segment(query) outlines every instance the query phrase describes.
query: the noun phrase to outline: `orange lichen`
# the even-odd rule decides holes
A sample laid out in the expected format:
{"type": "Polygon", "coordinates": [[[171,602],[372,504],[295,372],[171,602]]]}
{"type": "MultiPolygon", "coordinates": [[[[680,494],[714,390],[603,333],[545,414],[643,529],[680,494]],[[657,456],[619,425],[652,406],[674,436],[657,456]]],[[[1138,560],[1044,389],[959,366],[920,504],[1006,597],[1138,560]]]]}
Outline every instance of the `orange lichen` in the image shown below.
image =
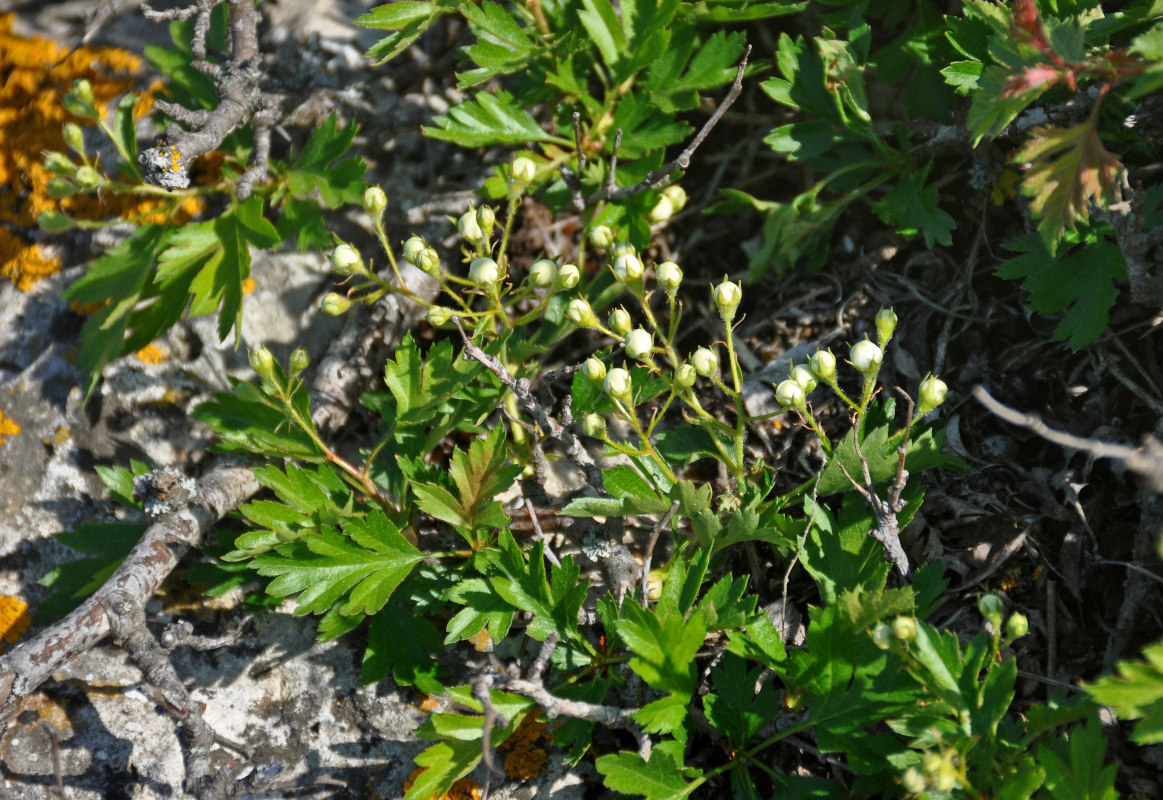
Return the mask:
{"type": "Polygon", "coordinates": [[[545,768],[548,760],[548,752],[539,745],[541,741],[549,738],[547,723],[541,719],[539,710],[535,709],[526,715],[513,733],[501,744],[497,747],[498,752],[506,753],[504,760],[504,769],[510,778],[528,780],[538,777],[545,768]]]}
{"type": "Polygon", "coordinates": [[[247,277],[242,284],[242,292],[244,295],[252,293],[256,287],[256,283],[253,277],[247,277]]]}
{"type": "Polygon", "coordinates": [[[439,707],[439,698],[430,694],[425,696],[423,700],[417,706],[419,710],[425,713],[430,713],[439,707]]]}
{"type": "MultiPolygon", "coordinates": [[[[447,792],[438,797],[433,797],[432,800],[481,800],[482,795],[479,783],[467,778],[462,778],[453,783],[447,792]]],[[[428,768],[422,767],[414,770],[405,782],[403,788],[405,792],[411,789],[417,777],[428,768]]]]}
{"type": "Polygon", "coordinates": [[[14,420],[4,415],[3,411],[0,411],[0,445],[2,445],[7,437],[18,435],[21,431],[20,425],[14,420]]]}
{"type": "Polygon", "coordinates": [[[28,605],[18,598],[10,596],[0,596],[0,639],[10,644],[14,644],[28,629],[31,624],[31,619],[27,612],[28,605]]]}
{"type": "MultiPolygon", "coordinates": [[[[141,58],[127,51],[108,47],[95,48],[81,47],[71,50],[51,40],[37,37],[25,38],[13,33],[14,14],[0,15],[0,222],[12,226],[16,233],[0,225],[0,274],[26,292],[39,280],[60,270],[59,262],[19,234],[20,229],[36,229],[39,215],[47,211],[62,212],[77,220],[125,219],[141,223],[178,224],[203,210],[200,198],[187,198],[174,213],[162,213],[167,200],[106,191],[97,196],[80,193],[58,200],[50,197],[48,190],[51,174],[42,163],[45,151],[69,152],[61,130],[67,121],[90,126],[94,121],[71,115],[61,102],[75,80],[85,79],[91,84],[95,109],[104,117],[115,100],[134,87],[134,75],[141,70],[141,58]]],[[[163,83],[157,81],[135,102],[134,113],[140,117],[150,112],[163,83]]]]}
{"type": "Polygon", "coordinates": [[[168,352],[154,343],[150,343],[136,352],[135,356],[140,361],[146,364],[155,365],[164,363],[168,360],[169,356],[168,352]]]}

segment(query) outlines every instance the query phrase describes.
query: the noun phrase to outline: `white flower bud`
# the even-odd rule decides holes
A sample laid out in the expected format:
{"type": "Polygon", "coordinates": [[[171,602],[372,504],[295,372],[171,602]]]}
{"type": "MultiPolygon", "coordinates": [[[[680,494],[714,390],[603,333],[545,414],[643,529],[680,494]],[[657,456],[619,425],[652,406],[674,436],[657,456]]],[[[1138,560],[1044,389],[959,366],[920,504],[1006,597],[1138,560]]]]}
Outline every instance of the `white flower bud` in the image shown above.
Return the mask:
{"type": "Polygon", "coordinates": [[[888,623],[880,623],[872,629],[871,634],[873,641],[877,647],[883,650],[887,650],[891,649],[894,643],[892,628],[888,623]]]}
{"type": "Polygon", "coordinates": [[[915,618],[907,616],[898,616],[891,622],[894,637],[900,641],[905,642],[909,642],[916,638],[917,627],[915,618]]]}
{"type": "Polygon", "coordinates": [[[830,351],[824,350],[820,350],[813,354],[809,361],[809,367],[815,375],[823,381],[829,383],[835,380],[836,368],[836,358],[830,351]]]}
{"type": "Polygon", "coordinates": [[[675,212],[681,211],[686,205],[688,198],[687,194],[683,188],[677,184],[672,184],[662,189],[662,195],[667,198],[671,202],[675,212]]]}
{"type": "Polygon", "coordinates": [[[386,193],[378,186],[371,186],[364,191],[363,198],[363,206],[365,211],[374,217],[378,218],[386,210],[388,203],[388,199],[386,193]]]}
{"type": "Polygon", "coordinates": [[[533,181],[536,176],[536,165],[531,159],[522,156],[514,159],[511,168],[511,175],[514,183],[527,184],[533,181]]]}
{"type": "Polygon", "coordinates": [[[607,426],[605,418],[595,413],[591,413],[584,418],[583,423],[583,433],[587,436],[600,439],[605,436],[607,426]]]}
{"type": "Polygon", "coordinates": [[[883,352],[881,348],[866,338],[852,347],[850,351],[850,362],[860,373],[869,373],[879,368],[883,360],[883,352]]]}
{"type": "Polygon", "coordinates": [[[681,284],[683,277],[682,271],[676,263],[668,261],[660,264],[656,268],[656,275],[659,285],[669,294],[674,294],[681,284]]]}
{"type": "Polygon", "coordinates": [[[944,402],[948,393],[948,388],[944,381],[930,374],[920,383],[920,401],[917,413],[922,416],[932,411],[944,402]]]}
{"type": "Polygon", "coordinates": [[[435,276],[440,272],[440,261],[439,256],[433,248],[429,247],[425,247],[417,256],[416,266],[426,273],[435,276]]]}
{"type": "Polygon", "coordinates": [[[649,213],[649,218],[651,222],[657,223],[664,222],[670,219],[675,210],[672,201],[663,194],[658,200],[649,213]]]}
{"type": "Polygon", "coordinates": [[[457,223],[458,230],[467,241],[474,244],[480,242],[485,238],[477,218],[476,209],[470,206],[469,210],[462,214],[457,223]]]}
{"type": "Polygon", "coordinates": [[[357,271],[361,265],[361,257],[357,250],[348,244],[341,244],[332,251],[331,261],[337,273],[343,275],[347,275],[357,271]]]}
{"type": "Polygon", "coordinates": [[[631,357],[640,361],[649,361],[653,346],[653,336],[643,328],[638,328],[629,332],[625,337],[624,344],[626,353],[631,357]]]}
{"type": "Polygon", "coordinates": [[[333,316],[338,316],[342,314],[352,306],[352,301],[336,293],[332,292],[327,294],[322,300],[321,309],[324,313],[333,316]]]}
{"type": "Polygon", "coordinates": [[[597,327],[599,324],[590,304],[583,298],[574,298],[568,304],[566,310],[566,317],[572,322],[580,327],[597,327]]]}
{"type": "Polygon", "coordinates": [[[599,225],[590,230],[589,236],[590,242],[597,250],[607,250],[614,242],[614,232],[608,227],[603,225],[599,225]]]}
{"type": "Polygon", "coordinates": [[[487,257],[480,257],[471,262],[469,269],[469,273],[471,280],[479,285],[491,285],[500,279],[501,275],[500,267],[494,259],[487,257]]]}
{"type": "Polygon", "coordinates": [[[440,328],[448,324],[453,314],[445,307],[434,305],[429,308],[426,315],[427,322],[434,327],[440,328]]]}
{"type": "Polygon", "coordinates": [[[625,308],[619,307],[610,313],[608,319],[608,324],[611,330],[621,337],[625,337],[632,329],[632,320],[629,313],[625,308]]]}
{"type": "Polygon", "coordinates": [[[688,363],[684,363],[675,370],[674,377],[675,385],[680,389],[689,389],[695,384],[697,377],[697,373],[694,367],[688,363]]]}
{"type": "Polygon", "coordinates": [[[628,283],[638,280],[642,276],[644,269],[643,264],[636,254],[630,252],[618,256],[614,261],[612,267],[614,273],[618,280],[623,283],[628,283]]]}
{"type": "Polygon", "coordinates": [[[794,380],[790,379],[781,382],[776,388],[776,398],[780,404],[786,408],[794,408],[798,409],[804,407],[805,403],[805,395],[803,387],[794,380]]]}
{"type": "Polygon", "coordinates": [[[604,387],[607,394],[627,404],[631,402],[632,383],[629,372],[621,367],[609,370],[604,381],[604,387]]]}
{"type": "Polygon", "coordinates": [[[803,365],[796,365],[792,370],[790,375],[791,379],[801,386],[805,395],[816,389],[817,381],[815,374],[807,367],[803,365]]]}
{"type": "Polygon", "coordinates": [[[690,362],[698,374],[706,377],[710,377],[718,373],[719,360],[714,351],[704,347],[697,349],[691,357],[690,362]]]}
{"type": "Polygon", "coordinates": [[[725,323],[729,323],[733,318],[742,298],[741,287],[737,284],[729,281],[724,278],[723,282],[713,289],[713,299],[725,323]]]}
{"type": "Polygon", "coordinates": [[[560,287],[567,290],[576,287],[580,280],[580,271],[576,265],[567,263],[561,266],[557,272],[557,282],[560,287]]]}
{"type": "Polygon", "coordinates": [[[548,288],[554,285],[557,280],[558,272],[557,266],[552,260],[546,259],[539,259],[530,266],[529,273],[529,280],[532,285],[537,288],[548,288]]]}
{"type": "Polygon", "coordinates": [[[402,250],[404,259],[410,263],[416,265],[420,253],[428,246],[425,240],[417,236],[412,236],[403,243],[402,250]]]}
{"type": "Polygon", "coordinates": [[[610,257],[612,260],[624,254],[636,254],[636,251],[632,243],[625,241],[614,243],[610,249],[610,257]]]}
{"type": "Polygon", "coordinates": [[[582,367],[582,373],[585,378],[596,383],[603,381],[607,373],[607,369],[604,363],[599,359],[595,357],[590,357],[584,363],[582,367]]]}

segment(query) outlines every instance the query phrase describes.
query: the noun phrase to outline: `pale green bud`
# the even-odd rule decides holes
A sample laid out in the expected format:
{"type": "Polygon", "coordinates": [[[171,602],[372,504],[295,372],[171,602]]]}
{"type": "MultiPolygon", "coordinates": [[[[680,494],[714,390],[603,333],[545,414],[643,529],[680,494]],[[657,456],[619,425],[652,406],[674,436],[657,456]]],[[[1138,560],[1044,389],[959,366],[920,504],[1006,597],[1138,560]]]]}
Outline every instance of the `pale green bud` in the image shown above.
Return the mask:
{"type": "Polygon", "coordinates": [[[605,418],[595,413],[591,413],[584,418],[583,423],[583,433],[590,437],[600,439],[604,437],[606,433],[607,425],[605,418]]]}
{"type": "Polygon", "coordinates": [[[668,199],[671,203],[675,212],[681,211],[686,205],[688,198],[687,194],[683,188],[677,184],[672,184],[662,189],[662,195],[668,199]]]}
{"type": "Polygon", "coordinates": [[[336,272],[342,275],[348,275],[361,270],[362,262],[361,257],[358,251],[348,244],[341,244],[334,249],[332,253],[331,260],[336,272]]]}
{"type": "Polygon", "coordinates": [[[921,794],[927,787],[927,782],[921,771],[916,766],[911,766],[906,769],[901,778],[901,786],[907,793],[917,795],[921,794]]]}
{"type": "Polygon", "coordinates": [[[420,254],[427,246],[425,240],[417,236],[413,236],[404,241],[402,246],[403,256],[405,260],[414,265],[417,265],[417,260],[420,254]]]}
{"type": "Polygon", "coordinates": [[[388,205],[388,199],[386,194],[383,189],[378,186],[370,186],[363,192],[363,208],[370,215],[378,219],[386,209],[388,205]]]}
{"type": "Polygon", "coordinates": [[[991,593],[987,593],[978,598],[978,604],[979,611],[985,619],[991,623],[995,629],[1000,629],[1004,610],[1004,603],[998,595],[991,593]]]}
{"type": "Polygon", "coordinates": [[[875,318],[875,324],[878,334],[880,345],[883,348],[891,338],[895,330],[899,318],[891,308],[879,310],[875,318]]]}
{"type": "Polygon", "coordinates": [[[632,243],[625,241],[614,243],[610,249],[610,258],[615,259],[621,255],[630,254],[636,254],[636,251],[632,243]]]}
{"type": "Polygon", "coordinates": [[[514,159],[511,168],[511,173],[514,183],[523,184],[531,183],[536,177],[536,165],[531,159],[522,156],[514,159]]]}
{"type": "Polygon", "coordinates": [[[480,285],[491,285],[500,279],[501,275],[500,267],[494,259],[487,257],[480,257],[471,262],[469,269],[469,275],[472,281],[480,285]]]}
{"type": "Polygon", "coordinates": [[[62,135],[67,146],[79,154],[85,153],[83,134],[81,127],[74,122],[69,122],[64,125],[62,135]]]}
{"type": "Polygon", "coordinates": [[[473,244],[480,242],[485,238],[477,217],[476,209],[471,207],[458,219],[457,225],[459,233],[468,241],[473,244]]]}
{"type": "Polygon", "coordinates": [[[877,647],[883,650],[888,650],[892,648],[894,644],[894,640],[892,627],[886,623],[881,623],[872,629],[871,634],[872,640],[877,647]]]}
{"type": "Polygon", "coordinates": [[[40,228],[49,233],[58,233],[73,227],[73,221],[63,213],[55,211],[43,211],[38,216],[37,220],[40,228]]]}
{"type": "Polygon", "coordinates": [[[50,172],[56,174],[72,175],[76,171],[77,167],[68,156],[62,153],[53,151],[45,154],[44,159],[44,166],[50,172]]]}
{"type": "Polygon", "coordinates": [[[915,618],[906,616],[897,616],[892,623],[893,636],[900,641],[905,642],[909,642],[916,638],[917,627],[915,618]]]}
{"type": "Polygon", "coordinates": [[[659,223],[669,220],[675,211],[672,201],[663,194],[658,200],[649,213],[650,222],[659,223]]]}
{"type": "Polygon", "coordinates": [[[477,220],[482,232],[484,239],[488,239],[492,234],[495,224],[496,218],[495,213],[490,206],[482,206],[477,212],[477,220]]]}
{"type": "Polygon", "coordinates": [[[68,178],[60,176],[54,176],[48,180],[47,191],[49,197],[55,199],[59,199],[76,194],[81,189],[74,181],[68,178]]]}
{"type": "Polygon", "coordinates": [[[596,383],[603,381],[607,373],[607,369],[604,363],[599,359],[595,357],[590,357],[584,363],[582,369],[582,373],[585,378],[596,383]]]}
{"type": "Polygon", "coordinates": [[[632,320],[630,315],[625,308],[619,307],[611,312],[608,318],[608,324],[611,330],[619,336],[624,337],[632,330],[632,320]]]}
{"type": "Polygon", "coordinates": [[[580,280],[580,272],[577,266],[573,264],[564,264],[557,270],[557,281],[559,286],[563,289],[571,289],[577,286],[580,280]]]}
{"type": "Polygon", "coordinates": [[[640,361],[649,361],[651,353],[653,349],[653,336],[643,328],[638,328],[631,331],[625,336],[624,345],[626,353],[631,357],[640,361]]]}
{"type": "Polygon", "coordinates": [[[656,268],[656,275],[659,285],[669,294],[674,294],[681,284],[683,277],[682,271],[677,264],[671,261],[660,263],[656,268]]]}
{"type": "Polygon", "coordinates": [[[799,409],[805,407],[805,395],[803,387],[794,380],[790,379],[781,382],[776,388],[776,399],[786,408],[794,408],[799,409]]]}
{"type": "Polygon", "coordinates": [[[614,273],[618,280],[623,283],[628,283],[638,280],[642,276],[644,269],[643,264],[636,254],[630,252],[619,255],[614,261],[612,267],[614,273]]]}
{"type": "Polygon", "coordinates": [[[629,372],[621,367],[609,370],[604,381],[604,386],[606,393],[628,405],[632,402],[632,384],[629,372]]]}
{"type": "Polygon", "coordinates": [[[568,304],[566,310],[566,315],[569,320],[580,327],[598,327],[599,323],[589,303],[584,298],[574,298],[568,304]]]}
{"type": "Polygon", "coordinates": [[[800,385],[806,395],[815,389],[817,385],[817,379],[814,373],[807,366],[801,365],[797,365],[792,369],[790,377],[794,381],[800,385]]]}
{"type": "Polygon", "coordinates": [[[930,374],[923,379],[920,385],[918,414],[922,416],[930,412],[945,402],[948,392],[948,388],[944,381],[930,374]]]}
{"type": "Polygon", "coordinates": [[[850,362],[860,373],[869,373],[878,369],[883,361],[883,352],[881,348],[866,338],[852,347],[850,351],[850,362]]]}
{"type": "Polygon", "coordinates": [[[429,247],[425,247],[417,256],[416,266],[424,272],[434,276],[439,274],[440,270],[440,261],[439,256],[433,248],[429,247]]]}
{"type": "Polygon", "coordinates": [[[548,288],[553,286],[557,280],[558,274],[558,270],[556,265],[552,260],[546,259],[539,259],[530,266],[529,273],[529,280],[532,285],[537,288],[548,288]]]}
{"type": "Polygon", "coordinates": [[[709,378],[717,373],[719,365],[719,360],[714,351],[704,347],[696,350],[690,358],[690,362],[698,374],[709,378]]]}
{"type": "Polygon", "coordinates": [[[249,361],[254,372],[260,376],[269,380],[273,380],[275,364],[274,358],[271,352],[264,346],[249,352],[249,361]]]}
{"type": "Polygon", "coordinates": [[[83,166],[78,168],[74,176],[77,183],[86,189],[92,189],[102,184],[104,180],[100,173],[94,168],[87,166],[83,166]]]}
{"type": "Polygon", "coordinates": [[[1027,634],[1029,630],[1029,622],[1025,615],[1018,612],[1014,612],[1007,622],[1006,630],[1008,635],[1013,639],[1021,638],[1027,634]]]}
{"type": "Polygon", "coordinates": [[[352,301],[337,293],[331,292],[324,296],[321,306],[323,313],[333,316],[338,316],[343,314],[353,305],[352,301]]]}
{"type": "Polygon", "coordinates": [[[427,322],[434,327],[439,328],[443,327],[448,324],[453,314],[448,309],[441,306],[434,305],[429,308],[426,315],[427,322]]]}
{"type": "Polygon", "coordinates": [[[302,372],[309,365],[310,361],[309,355],[304,347],[297,347],[292,352],[289,359],[289,367],[291,375],[296,375],[302,372]]]}
{"type": "Polygon", "coordinates": [[[724,278],[723,282],[713,289],[713,299],[725,323],[729,323],[733,318],[742,298],[741,287],[737,284],[729,281],[724,278]]]}
{"type": "Polygon", "coordinates": [[[591,229],[589,236],[590,243],[598,250],[607,250],[614,242],[614,233],[609,227],[602,225],[598,225],[591,229]]]}
{"type": "Polygon", "coordinates": [[[85,103],[92,105],[95,101],[93,90],[90,81],[82,78],[74,81],[72,85],[72,93],[85,103]]]}
{"type": "Polygon", "coordinates": [[[830,351],[822,350],[813,354],[809,361],[809,367],[816,376],[821,380],[829,383],[835,380],[836,370],[836,358],[830,351]]]}
{"type": "Polygon", "coordinates": [[[674,377],[675,385],[680,389],[689,389],[695,384],[697,377],[697,373],[694,367],[688,363],[684,363],[675,370],[674,377]]]}

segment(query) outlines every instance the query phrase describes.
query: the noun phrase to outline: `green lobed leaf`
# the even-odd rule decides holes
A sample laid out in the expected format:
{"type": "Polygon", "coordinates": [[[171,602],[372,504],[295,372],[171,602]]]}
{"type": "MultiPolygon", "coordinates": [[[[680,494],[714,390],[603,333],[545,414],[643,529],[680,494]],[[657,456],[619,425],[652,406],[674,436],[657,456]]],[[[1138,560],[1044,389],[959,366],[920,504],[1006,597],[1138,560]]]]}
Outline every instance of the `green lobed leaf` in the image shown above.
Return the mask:
{"type": "Polygon", "coordinates": [[[1142,745],[1163,743],[1163,640],[1147,646],[1143,651],[1144,661],[1119,661],[1118,675],[1105,675],[1083,687],[1099,703],[1114,708],[1121,718],[1137,720],[1130,738],[1142,745]]]}
{"type": "Polygon", "coordinates": [[[610,790],[633,796],[643,796],[650,800],[677,800],[688,796],[701,782],[688,783],[685,777],[698,778],[702,774],[700,770],[688,768],[682,769],[681,761],[677,760],[668,752],[656,746],[647,762],[635,753],[622,752],[601,756],[595,762],[595,767],[602,776],[604,784],[610,790]]]}
{"type": "Polygon", "coordinates": [[[906,170],[899,175],[896,185],[873,207],[873,211],[885,222],[894,226],[899,234],[907,238],[923,235],[926,248],[932,248],[937,244],[948,246],[952,243],[951,233],[956,227],[955,219],[938,207],[938,191],[935,185],[925,186],[932,162],[920,170],[906,170]]]}
{"type": "Polygon", "coordinates": [[[770,680],[758,684],[764,668],[759,666],[748,671],[746,663],[741,657],[727,653],[719,666],[712,670],[711,676],[714,687],[714,693],[706,695],[703,700],[708,720],[728,737],[736,748],[741,748],[765,726],[775,719],[782,709],[783,701],[770,680]]]}
{"type": "Polygon", "coordinates": [[[366,186],[361,180],[367,168],[364,160],[356,156],[341,158],[351,146],[357,131],[355,122],[339,127],[337,114],[333,112],[324,122],[314,128],[303,150],[298,156],[287,175],[287,185],[294,198],[315,197],[326,207],[333,209],[345,204],[359,204],[366,186]]]}
{"type": "Polygon", "coordinates": [[[495,94],[480,92],[473,99],[453,107],[447,115],[436,116],[433,120],[435,127],[423,127],[424,134],[439,140],[452,142],[465,147],[480,147],[505,144],[516,145],[527,145],[537,142],[551,143],[569,147],[573,145],[571,141],[545,132],[511,94],[499,89],[495,94]]]}
{"type": "Polygon", "coordinates": [[[444,669],[434,657],[443,651],[439,630],[427,619],[411,609],[390,602],[372,617],[368,632],[368,641],[360,673],[360,680],[364,685],[379,681],[391,674],[396,684],[402,686],[415,686],[426,693],[440,695],[445,690],[438,679],[444,669]]]}

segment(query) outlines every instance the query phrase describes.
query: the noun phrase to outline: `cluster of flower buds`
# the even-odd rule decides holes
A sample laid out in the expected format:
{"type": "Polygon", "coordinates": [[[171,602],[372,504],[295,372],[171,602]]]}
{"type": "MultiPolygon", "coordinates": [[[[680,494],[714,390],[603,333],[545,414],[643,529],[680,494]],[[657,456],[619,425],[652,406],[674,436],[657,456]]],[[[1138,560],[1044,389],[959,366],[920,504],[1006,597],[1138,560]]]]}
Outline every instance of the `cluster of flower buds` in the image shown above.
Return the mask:
{"type": "Polygon", "coordinates": [[[682,210],[686,205],[688,198],[684,189],[676,184],[671,184],[663,189],[658,200],[649,214],[650,221],[656,223],[668,221],[672,216],[682,210]]]}
{"type": "Polygon", "coordinates": [[[440,261],[438,253],[422,237],[412,236],[404,242],[402,248],[404,259],[427,274],[435,276],[440,273],[440,261]]]}

